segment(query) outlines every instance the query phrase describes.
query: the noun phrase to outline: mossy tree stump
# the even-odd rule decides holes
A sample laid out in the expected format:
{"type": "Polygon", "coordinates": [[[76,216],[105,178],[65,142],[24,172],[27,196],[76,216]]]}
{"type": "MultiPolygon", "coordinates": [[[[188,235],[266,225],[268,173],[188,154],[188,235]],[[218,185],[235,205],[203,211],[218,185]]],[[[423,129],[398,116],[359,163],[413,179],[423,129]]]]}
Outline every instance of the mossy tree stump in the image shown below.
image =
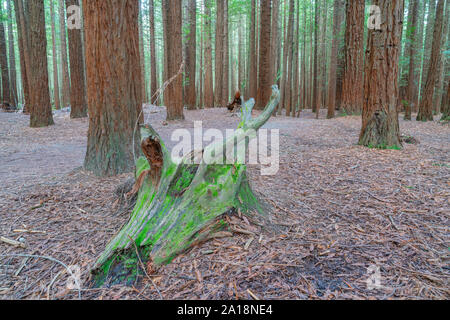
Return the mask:
{"type": "Polygon", "coordinates": [[[154,268],[168,263],[176,256],[194,245],[213,237],[215,233],[226,225],[220,217],[236,209],[250,216],[257,214],[261,217],[265,215],[264,209],[252,191],[247,178],[245,164],[223,164],[224,154],[217,150],[226,150],[230,147],[235,148],[242,141],[247,145],[247,138],[253,134],[268,121],[280,98],[278,88],[273,85],[273,92],[270,100],[264,111],[255,119],[251,119],[251,112],[255,102],[252,98],[243,105],[239,128],[232,137],[209,146],[202,151],[195,151],[178,163],[173,162],[170,154],[159,135],[148,125],[141,126],[141,145],[144,156],[138,159],[136,165],[136,183],[133,191],[138,193],[137,201],[128,223],[123,227],[109,243],[104,251],[91,269],[96,285],[102,285],[107,279],[113,283],[134,281],[136,275],[139,271],[140,261],[149,262],[154,268]],[[205,161],[205,156],[209,156],[209,161],[205,161]],[[199,157],[200,161],[191,161],[199,157]]]}

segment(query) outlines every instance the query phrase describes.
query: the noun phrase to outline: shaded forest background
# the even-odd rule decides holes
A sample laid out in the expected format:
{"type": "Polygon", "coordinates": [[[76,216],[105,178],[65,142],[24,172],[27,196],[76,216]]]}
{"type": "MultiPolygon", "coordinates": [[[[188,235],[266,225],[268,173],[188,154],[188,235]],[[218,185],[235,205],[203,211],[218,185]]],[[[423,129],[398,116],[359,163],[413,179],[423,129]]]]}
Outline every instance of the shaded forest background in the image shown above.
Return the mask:
{"type": "MultiPolygon", "coordinates": [[[[362,111],[364,54],[367,45],[369,10],[370,1],[355,1],[346,5],[344,0],[331,1],[281,0],[266,1],[250,0],[215,1],[209,0],[180,0],[181,12],[183,57],[185,62],[183,76],[183,105],[191,109],[226,105],[238,89],[246,97],[259,97],[258,86],[260,82],[278,83],[282,90],[282,105],[287,115],[298,116],[301,109],[329,108],[328,117],[334,117],[334,109],[340,110],[340,114],[354,114],[362,111]],[[346,62],[352,54],[355,71],[352,82],[345,79],[346,62]],[[345,22],[350,19],[355,22],[353,31],[345,22]]],[[[399,66],[399,111],[417,112],[425,89],[433,41],[433,34],[438,4],[436,0],[407,0],[404,7],[405,21],[403,28],[399,66]]],[[[78,1],[45,0],[45,29],[49,87],[52,108],[58,109],[70,105],[70,66],[69,51],[74,50],[73,54],[83,55],[83,51],[75,46],[71,46],[70,33],[66,23],[66,5],[78,4],[78,1]]],[[[165,104],[164,95],[157,100],[155,94],[167,78],[164,74],[164,68],[179,69],[175,61],[170,61],[167,68],[164,49],[168,39],[164,39],[163,7],[165,1],[141,0],[139,15],[139,40],[142,69],[142,86],[143,102],[165,104]]],[[[0,47],[2,74],[2,101],[21,107],[25,104],[26,96],[22,72],[26,58],[21,53],[21,45],[19,1],[3,0],[1,6],[3,23],[0,27],[0,47]]],[[[448,62],[448,4],[444,4],[443,27],[433,95],[433,114],[442,112],[449,81],[448,62]]]]}

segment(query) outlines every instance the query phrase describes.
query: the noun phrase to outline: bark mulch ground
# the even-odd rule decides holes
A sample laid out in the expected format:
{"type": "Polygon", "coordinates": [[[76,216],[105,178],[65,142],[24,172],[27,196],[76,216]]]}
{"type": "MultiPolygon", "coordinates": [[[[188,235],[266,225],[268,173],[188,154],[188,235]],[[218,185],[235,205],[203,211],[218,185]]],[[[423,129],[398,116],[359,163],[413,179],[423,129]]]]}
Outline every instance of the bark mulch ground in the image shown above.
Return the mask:
{"type": "MultiPolygon", "coordinates": [[[[450,127],[437,123],[400,122],[403,135],[415,137],[415,144],[405,144],[403,150],[375,150],[356,145],[360,127],[360,116],[342,117],[331,120],[315,120],[311,111],[305,111],[299,119],[280,117],[270,119],[265,128],[280,128],[280,172],[275,176],[261,176],[257,166],[250,166],[249,173],[252,186],[272,209],[271,220],[272,228],[262,229],[237,216],[228,217],[231,236],[212,240],[190,250],[151,275],[151,280],[144,276],[132,286],[119,285],[103,288],[88,288],[89,268],[111,238],[129,218],[130,208],[117,202],[116,187],[133,175],[129,174],[110,178],[98,178],[82,170],[88,120],[70,120],[67,113],[59,112],[55,115],[56,126],[40,129],[28,129],[28,116],[0,112],[0,236],[24,243],[25,249],[0,242],[0,299],[77,299],[80,294],[82,299],[419,299],[450,299],[449,235],[450,161],[450,127]],[[59,262],[80,267],[82,286],[81,291],[67,289],[69,274],[59,262]],[[368,286],[367,280],[375,277],[379,272],[380,286],[368,286]]],[[[235,129],[238,120],[223,109],[200,111],[186,111],[187,121],[164,123],[165,112],[162,108],[146,107],[146,118],[171,147],[170,136],[175,128],[193,128],[193,120],[203,120],[204,128],[235,129]]]]}

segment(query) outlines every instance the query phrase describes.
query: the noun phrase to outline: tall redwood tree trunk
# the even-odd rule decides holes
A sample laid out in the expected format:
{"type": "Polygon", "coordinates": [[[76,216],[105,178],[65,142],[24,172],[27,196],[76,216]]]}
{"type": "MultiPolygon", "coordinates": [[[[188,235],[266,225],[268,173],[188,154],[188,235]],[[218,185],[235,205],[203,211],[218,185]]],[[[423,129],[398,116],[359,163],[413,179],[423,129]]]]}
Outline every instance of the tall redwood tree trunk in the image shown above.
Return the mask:
{"type": "Polygon", "coordinates": [[[213,0],[204,0],[205,6],[205,39],[206,37],[205,46],[205,68],[204,91],[204,108],[210,108],[214,107],[213,77],[212,62],[212,39],[211,18],[211,8],[213,5],[213,0]]]}
{"type": "Polygon", "coordinates": [[[179,72],[183,62],[182,51],[182,21],[181,1],[177,1],[163,0],[162,4],[165,42],[165,81],[172,80],[165,90],[164,95],[164,101],[167,108],[167,120],[173,120],[184,119],[183,108],[183,102],[182,73],[179,72]]]}
{"type": "Polygon", "coordinates": [[[56,43],[56,30],[55,19],[54,2],[52,1],[51,0],[50,5],[51,24],[52,36],[52,51],[53,73],[53,89],[54,105],[57,110],[60,109],[60,94],[59,83],[57,54],[56,43]]]}
{"type": "MultiPolygon", "coordinates": [[[[85,84],[85,68],[83,56],[82,34],[80,29],[68,29],[69,56],[70,62],[70,78],[71,82],[70,91],[71,113],[71,118],[80,118],[87,117],[87,96],[85,84]]],[[[66,0],[67,8],[73,5],[79,6],[79,0],[66,0]]]]}
{"type": "Polygon", "coordinates": [[[68,60],[66,34],[66,28],[65,9],[64,0],[59,0],[59,15],[60,27],[61,61],[60,61],[62,68],[62,97],[61,102],[62,100],[63,107],[67,107],[70,102],[70,80],[68,64],[68,60]]]}
{"type": "Polygon", "coordinates": [[[222,84],[222,88],[221,105],[225,107],[228,103],[229,97],[229,82],[230,76],[229,78],[230,69],[229,71],[230,66],[229,59],[229,43],[228,20],[228,0],[224,0],[224,7],[223,30],[223,57],[222,84]]]}
{"type": "Polygon", "coordinates": [[[359,112],[363,104],[363,79],[364,57],[364,36],[365,0],[347,0],[346,9],[345,53],[346,57],[342,89],[341,102],[341,107],[348,113],[352,113],[359,112]]]}
{"type": "Polygon", "coordinates": [[[158,80],[157,79],[156,49],[155,30],[154,2],[154,0],[149,0],[149,18],[150,40],[150,50],[151,78],[151,103],[157,104],[156,98],[157,84],[158,80]]]}
{"type": "Polygon", "coordinates": [[[139,129],[135,131],[138,119],[139,109],[142,104],[141,89],[138,18],[139,10],[137,0],[109,0],[107,1],[84,1],[83,6],[85,33],[86,66],[87,76],[87,93],[89,112],[89,120],[88,143],[84,166],[87,170],[92,171],[97,175],[113,175],[132,171],[134,166],[134,159],[133,154],[139,155],[139,129]]]}
{"type": "Polygon", "coordinates": [[[9,71],[10,81],[11,103],[16,107],[18,102],[17,87],[16,66],[15,49],[15,45],[12,20],[12,14],[11,1],[13,0],[7,0],[8,22],[8,32],[9,54],[9,71]]]}
{"type": "Polygon", "coordinates": [[[418,0],[410,0],[412,4],[412,12],[410,13],[412,16],[411,20],[411,24],[408,30],[410,34],[408,38],[410,42],[409,49],[409,66],[408,83],[407,87],[408,91],[407,98],[408,100],[405,109],[405,120],[411,120],[411,113],[415,106],[415,91],[416,85],[414,81],[415,79],[415,73],[416,49],[415,42],[418,34],[417,30],[418,14],[418,0]]]}
{"type": "Polygon", "coordinates": [[[419,108],[419,112],[417,116],[417,121],[433,121],[433,98],[437,76],[438,69],[439,65],[439,59],[442,35],[443,31],[443,26],[444,8],[445,0],[439,0],[438,5],[436,11],[436,19],[434,28],[432,48],[431,54],[425,87],[421,102],[419,108]]]}
{"type": "Polygon", "coordinates": [[[196,105],[196,42],[196,30],[197,26],[196,21],[196,0],[189,0],[187,8],[188,16],[187,20],[189,24],[189,34],[187,35],[186,52],[186,70],[185,74],[186,78],[186,84],[185,91],[186,95],[185,99],[185,103],[188,109],[195,109],[196,105]]]}
{"type": "Polygon", "coordinates": [[[47,43],[45,19],[45,10],[43,1],[31,1],[28,3],[29,9],[28,24],[29,28],[27,31],[30,37],[29,47],[30,51],[30,98],[31,102],[30,107],[30,127],[42,127],[54,124],[49,91],[48,78],[47,49],[47,43]]]}
{"type": "Polygon", "coordinates": [[[423,95],[428,74],[429,64],[431,53],[434,27],[436,14],[436,0],[429,0],[428,7],[427,21],[424,49],[424,54],[422,68],[421,85],[420,96],[424,96],[423,95]]]}
{"type": "Polygon", "coordinates": [[[398,89],[399,54],[401,50],[401,46],[403,19],[404,0],[374,0],[373,4],[379,6],[381,10],[381,30],[369,30],[365,66],[364,93],[364,104],[362,118],[362,127],[359,142],[359,144],[370,147],[387,148],[397,148],[401,147],[397,109],[398,89]]]}
{"type": "Polygon", "coordinates": [[[284,107],[287,115],[290,114],[291,94],[291,85],[290,78],[292,66],[293,62],[291,56],[293,36],[293,30],[294,18],[295,4],[294,0],[289,0],[289,8],[287,22],[287,29],[285,33],[284,45],[283,52],[283,70],[281,84],[281,100],[279,108],[279,113],[280,115],[284,107]]]}
{"type": "Polygon", "coordinates": [[[318,72],[318,40],[319,18],[319,5],[317,0],[314,6],[314,14],[315,18],[314,19],[314,58],[313,56],[314,64],[313,76],[314,78],[313,89],[313,93],[312,104],[313,112],[316,112],[316,118],[320,117],[319,116],[320,110],[320,103],[319,99],[320,95],[319,93],[318,78],[319,77],[318,72]]]}
{"type": "Polygon", "coordinates": [[[270,45],[271,41],[271,24],[269,23],[271,20],[271,0],[261,0],[260,38],[259,39],[260,43],[259,58],[259,81],[258,85],[256,103],[255,108],[263,110],[270,98],[272,91],[271,87],[272,85],[271,57],[271,49],[270,45]]]}
{"type": "Polygon", "coordinates": [[[224,28],[224,0],[216,0],[216,22],[215,45],[215,64],[214,77],[215,81],[214,86],[214,103],[216,107],[221,106],[222,102],[222,97],[223,89],[222,91],[223,83],[223,76],[224,68],[223,64],[224,56],[224,38],[225,36],[223,32],[224,28]]]}
{"type": "Polygon", "coordinates": [[[23,6],[21,0],[14,0],[15,14],[17,28],[20,59],[20,65],[22,85],[23,95],[23,100],[24,108],[23,112],[26,113],[28,108],[25,106],[30,103],[29,83],[28,76],[29,71],[27,65],[29,61],[28,55],[29,55],[28,47],[27,42],[27,38],[25,35],[26,30],[22,28],[21,11],[23,14],[23,6]]]}
{"type": "Polygon", "coordinates": [[[330,68],[329,72],[328,95],[328,100],[327,105],[328,109],[327,116],[328,119],[334,118],[335,114],[336,100],[336,92],[337,70],[338,53],[339,41],[339,36],[341,21],[341,16],[340,12],[342,4],[342,0],[334,0],[333,26],[333,36],[331,54],[330,68]]]}
{"type": "MultiPolygon", "coordinates": [[[[2,103],[9,106],[13,104],[11,102],[10,92],[9,71],[7,51],[5,31],[4,22],[0,20],[0,65],[1,69],[2,91],[2,103]]],[[[3,11],[0,6],[0,15],[2,15],[3,11]]]]}
{"type": "Polygon", "coordinates": [[[247,87],[249,88],[248,95],[251,98],[255,98],[257,94],[257,74],[258,76],[257,67],[257,63],[256,40],[256,0],[251,0],[251,7],[250,30],[250,38],[249,45],[250,43],[249,54],[249,70],[248,83],[247,87]]]}

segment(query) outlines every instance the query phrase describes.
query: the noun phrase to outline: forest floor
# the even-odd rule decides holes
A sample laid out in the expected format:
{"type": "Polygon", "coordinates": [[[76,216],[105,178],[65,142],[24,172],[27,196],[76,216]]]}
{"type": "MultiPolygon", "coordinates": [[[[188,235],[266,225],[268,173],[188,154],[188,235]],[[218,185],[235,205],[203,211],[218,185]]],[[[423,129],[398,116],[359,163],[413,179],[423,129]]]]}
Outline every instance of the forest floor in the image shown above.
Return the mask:
{"type": "MultiPolygon", "coordinates": [[[[49,259],[11,256],[21,254],[50,257],[66,264],[80,266],[82,283],[81,298],[87,299],[251,299],[256,297],[264,299],[450,299],[450,294],[450,211],[450,127],[436,122],[400,122],[402,134],[418,139],[419,144],[405,144],[403,151],[370,149],[356,145],[360,128],[360,116],[341,117],[331,120],[315,120],[311,111],[304,111],[299,119],[283,117],[272,118],[264,127],[280,129],[280,170],[276,176],[261,176],[258,166],[250,166],[249,173],[252,186],[272,209],[272,219],[275,229],[260,230],[237,216],[229,217],[230,222],[245,230],[230,237],[212,240],[188,251],[152,275],[153,282],[144,277],[132,286],[116,285],[106,288],[91,288],[87,286],[90,267],[112,237],[128,219],[130,210],[117,204],[116,187],[133,175],[127,174],[110,178],[99,178],[82,170],[86,144],[87,120],[69,120],[68,113],[58,112],[55,116],[56,126],[39,129],[29,129],[29,117],[21,114],[0,113],[0,236],[25,242],[27,248],[17,248],[0,241],[0,299],[77,299],[79,291],[67,289],[68,274],[61,265],[49,259]],[[366,279],[376,277],[379,270],[380,287],[370,288],[366,279]]],[[[203,128],[234,129],[238,121],[223,109],[185,112],[187,121],[164,123],[165,112],[162,108],[146,107],[146,117],[167,143],[174,128],[193,128],[193,120],[204,120],[203,128]]]]}

